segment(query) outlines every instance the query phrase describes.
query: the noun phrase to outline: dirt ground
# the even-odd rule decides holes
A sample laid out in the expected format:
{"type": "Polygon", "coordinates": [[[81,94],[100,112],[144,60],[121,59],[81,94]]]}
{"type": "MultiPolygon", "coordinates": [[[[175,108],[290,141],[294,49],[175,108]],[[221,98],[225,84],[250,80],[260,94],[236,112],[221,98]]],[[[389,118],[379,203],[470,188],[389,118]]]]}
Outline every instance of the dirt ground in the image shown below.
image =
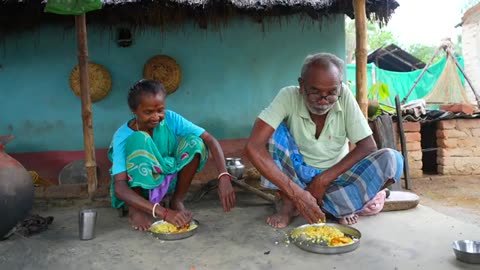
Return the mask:
{"type": "Polygon", "coordinates": [[[469,176],[429,176],[417,179],[412,179],[412,191],[421,197],[421,204],[425,205],[445,214],[459,218],[476,224],[480,224],[480,175],[471,175],[469,176]]]}

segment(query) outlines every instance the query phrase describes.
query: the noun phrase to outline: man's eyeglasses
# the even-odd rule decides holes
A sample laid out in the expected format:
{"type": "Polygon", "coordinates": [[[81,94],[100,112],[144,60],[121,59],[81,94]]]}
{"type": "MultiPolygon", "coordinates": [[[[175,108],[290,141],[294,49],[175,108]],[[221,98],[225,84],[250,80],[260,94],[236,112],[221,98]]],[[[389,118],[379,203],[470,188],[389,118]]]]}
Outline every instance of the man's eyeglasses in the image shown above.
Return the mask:
{"type": "Polygon", "coordinates": [[[339,95],[342,86],[341,82],[336,90],[335,89],[336,94],[332,94],[323,96],[319,93],[317,92],[308,92],[306,91],[304,92],[309,99],[313,101],[319,101],[323,99],[324,99],[328,102],[332,103],[337,101],[340,96],[339,95]]]}

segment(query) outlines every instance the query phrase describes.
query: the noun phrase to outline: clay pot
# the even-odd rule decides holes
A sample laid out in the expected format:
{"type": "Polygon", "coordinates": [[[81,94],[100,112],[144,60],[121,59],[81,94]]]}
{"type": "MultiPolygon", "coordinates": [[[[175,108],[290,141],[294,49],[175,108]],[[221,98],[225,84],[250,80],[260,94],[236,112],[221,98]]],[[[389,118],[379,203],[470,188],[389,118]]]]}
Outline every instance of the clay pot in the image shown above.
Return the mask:
{"type": "Polygon", "coordinates": [[[16,225],[18,222],[23,220],[29,213],[32,208],[34,196],[34,187],[31,175],[29,173],[19,162],[4,152],[4,147],[14,136],[0,136],[0,220],[0,239],[7,235],[16,225]]]}

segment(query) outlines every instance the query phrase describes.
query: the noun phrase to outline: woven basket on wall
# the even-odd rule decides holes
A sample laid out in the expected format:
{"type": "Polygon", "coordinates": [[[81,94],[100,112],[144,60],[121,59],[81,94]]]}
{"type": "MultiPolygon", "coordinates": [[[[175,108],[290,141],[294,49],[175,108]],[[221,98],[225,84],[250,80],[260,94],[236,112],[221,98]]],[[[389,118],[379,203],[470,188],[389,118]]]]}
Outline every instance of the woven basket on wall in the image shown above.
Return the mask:
{"type": "Polygon", "coordinates": [[[182,73],[180,67],[174,59],[166,55],[158,55],[149,59],[144,66],[143,78],[153,80],[160,81],[167,91],[168,94],[175,92],[179,86],[182,78],[182,73]]]}
{"type": "MultiPolygon", "coordinates": [[[[107,96],[111,90],[112,84],[112,80],[111,75],[107,69],[101,65],[90,61],[88,65],[89,81],[91,101],[95,102],[100,100],[107,96]]],[[[77,64],[72,71],[70,77],[70,86],[73,91],[75,95],[80,96],[80,78],[79,67],[77,64]]]]}

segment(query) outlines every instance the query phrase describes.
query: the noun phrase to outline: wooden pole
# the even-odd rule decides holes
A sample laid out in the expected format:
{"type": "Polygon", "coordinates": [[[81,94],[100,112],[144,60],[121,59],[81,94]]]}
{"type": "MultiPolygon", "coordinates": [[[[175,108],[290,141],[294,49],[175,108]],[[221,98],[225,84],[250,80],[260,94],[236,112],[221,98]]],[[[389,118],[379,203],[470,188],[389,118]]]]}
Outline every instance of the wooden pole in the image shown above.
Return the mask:
{"type": "Polygon", "coordinates": [[[88,46],[85,14],[75,15],[75,22],[77,34],[78,57],[80,77],[81,106],[82,110],[83,132],[84,139],[85,161],[88,183],[88,192],[91,199],[97,188],[97,173],[94,141],[92,119],[92,111],[90,93],[88,73],[88,46]]]}
{"type": "Polygon", "coordinates": [[[367,31],[366,4],[366,0],[353,0],[354,11],[356,32],[356,48],[355,52],[356,62],[356,98],[361,110],[365,117],[367,117],[368,103],[367,80],[367,31]]]}

